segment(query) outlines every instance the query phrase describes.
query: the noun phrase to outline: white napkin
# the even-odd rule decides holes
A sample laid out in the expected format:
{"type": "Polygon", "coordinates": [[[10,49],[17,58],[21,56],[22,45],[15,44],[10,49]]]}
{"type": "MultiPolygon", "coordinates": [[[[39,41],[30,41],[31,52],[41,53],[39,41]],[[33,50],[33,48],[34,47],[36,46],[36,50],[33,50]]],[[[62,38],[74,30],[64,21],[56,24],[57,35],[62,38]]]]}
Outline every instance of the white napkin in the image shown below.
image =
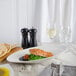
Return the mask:
{"type": "Polygon", "coordinates": [[[71,49],[69,49],[65,51],[55,58],[58,59],[56,60],[62,61],[63,64],[66,65],[76,66],[76,54],[74,53],[76,53],[73,48],[73,50],[71,49]]]}

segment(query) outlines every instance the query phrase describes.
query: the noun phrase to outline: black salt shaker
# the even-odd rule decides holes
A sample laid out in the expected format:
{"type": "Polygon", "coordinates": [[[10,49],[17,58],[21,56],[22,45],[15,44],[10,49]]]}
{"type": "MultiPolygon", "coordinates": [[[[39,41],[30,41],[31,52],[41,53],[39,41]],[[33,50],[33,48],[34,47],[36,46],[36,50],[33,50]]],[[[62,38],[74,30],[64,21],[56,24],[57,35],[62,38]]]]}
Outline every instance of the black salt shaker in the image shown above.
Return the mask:
{"type": "Polygon", "coordinates": [[[36,37],[37,29],[36,29],[33,28],[29,30],[30,42],[29,43],[30,47],[38,46],[37,45],[37,41],[36,37]]]}
{"type": "Polygon", "coordinates": [[[22,38],[22,44],[21,44],[23,49],[24,49],[29,47],[28,34],[28,28],[23,28],[22,30],[21,28],[22,38]]]}

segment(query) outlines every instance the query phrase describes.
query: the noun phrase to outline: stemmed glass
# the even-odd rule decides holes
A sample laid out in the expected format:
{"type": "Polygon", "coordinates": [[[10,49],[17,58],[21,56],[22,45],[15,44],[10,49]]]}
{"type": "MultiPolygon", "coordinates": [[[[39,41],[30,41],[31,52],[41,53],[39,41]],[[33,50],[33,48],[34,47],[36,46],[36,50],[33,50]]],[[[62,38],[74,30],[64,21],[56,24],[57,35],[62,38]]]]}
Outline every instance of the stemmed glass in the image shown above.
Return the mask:
{"type": "Polygon", "coordinates": [[[67,44],[70,42],[71,42],[71,27],[72,26],[68,25],[63,26],[65,25],[60,25],[60,31],[59,35],[60,39],[60,42],[67,44]]]}
{"type": "Polygon", "coordinates": [[[57,32],[56,25],[54,24],[52,25],[48,25],[47,32],[48,36],[52,41],[56,36],[57,32]]]}
{"type": "MultiPolygon", "coordinates": [[[[71,28],[72,30],[71,25],[60,25],[60,30],[59,35],[60,43],[61,43],[69,49],[70,47],[73,48],[72,45],[72,32],[71,28]]],[[[69,52],[69,51],[68,50],[68,52],[69,52]]]]}

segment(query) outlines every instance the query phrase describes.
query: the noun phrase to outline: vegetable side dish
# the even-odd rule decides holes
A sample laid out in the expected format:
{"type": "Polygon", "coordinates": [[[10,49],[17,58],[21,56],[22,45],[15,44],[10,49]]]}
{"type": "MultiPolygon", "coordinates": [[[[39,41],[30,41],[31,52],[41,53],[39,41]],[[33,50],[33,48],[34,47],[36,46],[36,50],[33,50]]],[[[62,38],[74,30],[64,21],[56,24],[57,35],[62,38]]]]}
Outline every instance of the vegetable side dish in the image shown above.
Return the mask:
{"type": "Polygon", "coordinates": [[[34,60],[41,59],[49,57],[52,57],[53,55],[53,53],[44,51],[45,50],[37,49],[30,49],[29,52],[30,50],[30,54],[26,54],[20,58],[20,60],[27,61],[34,60]]]}

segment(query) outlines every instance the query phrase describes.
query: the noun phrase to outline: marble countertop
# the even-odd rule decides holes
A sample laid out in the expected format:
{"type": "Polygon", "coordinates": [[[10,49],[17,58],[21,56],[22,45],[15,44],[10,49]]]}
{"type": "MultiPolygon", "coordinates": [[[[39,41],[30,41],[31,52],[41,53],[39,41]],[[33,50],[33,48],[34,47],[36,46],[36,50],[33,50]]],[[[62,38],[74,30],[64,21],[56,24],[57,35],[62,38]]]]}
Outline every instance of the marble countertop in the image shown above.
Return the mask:
{"type": "MultiPolygon", "coordinates": [[[[13,69],[15,73],[15,76],[38,76],[49,64],[51,69],[51,62],[50,61],[39,64],[18,64],[10,63],[6,61],[2,62],[4,63],[0,63],[1,64],[6,64],[6,63],[11,65],[11,66],[13,69]]],[[[60,54],[57,58],[58,59],[59,57],[59,61],[63,62],[63,65],[67,65],[76,66],[76,51],[75,53],[76,49],[76,47],[75,49],[76,45],[75,45],[70,48],[75,48],[70,50],[74,50],[74,52],[69,52],[71,51],[67,52],[64,52],[60,54]]],[[[56,63],[58,63],[58,60],[53,61],[56,63]]],[[[49,75],[48,74],[48,76],[49,76],[49,75]]]]}

